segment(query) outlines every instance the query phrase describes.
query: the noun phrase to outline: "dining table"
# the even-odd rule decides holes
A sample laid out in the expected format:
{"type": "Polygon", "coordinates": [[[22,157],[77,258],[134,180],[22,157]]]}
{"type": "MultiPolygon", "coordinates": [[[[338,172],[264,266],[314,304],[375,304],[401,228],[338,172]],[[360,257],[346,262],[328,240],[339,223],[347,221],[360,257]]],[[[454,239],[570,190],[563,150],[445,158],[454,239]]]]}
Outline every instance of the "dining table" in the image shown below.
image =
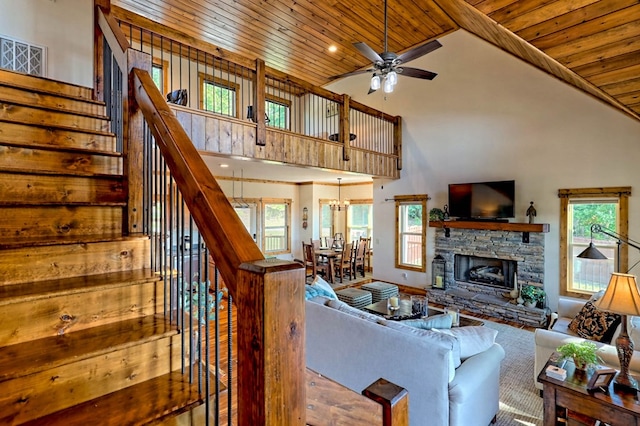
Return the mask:
{"type": "Polygon", "coordinates": [[[329,270],[327,279],[330,283],[334,284],[334,267],[336,259],[339,259],[342,255],[342,251],[337,251],[333,249],[329,248],[321,248],[315,251],[316,260],[326,258],[329,265],[329,270]]]}

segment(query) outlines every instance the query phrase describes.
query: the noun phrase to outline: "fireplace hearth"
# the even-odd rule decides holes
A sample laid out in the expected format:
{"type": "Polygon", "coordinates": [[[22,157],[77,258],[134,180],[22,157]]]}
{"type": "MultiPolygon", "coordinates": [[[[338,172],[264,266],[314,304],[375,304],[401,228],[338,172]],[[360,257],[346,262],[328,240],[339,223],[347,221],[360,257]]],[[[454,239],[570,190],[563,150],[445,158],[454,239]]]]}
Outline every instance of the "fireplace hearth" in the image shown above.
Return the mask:
{"type": "Polygon", "coordinates": [[[489,258],[469,255],[455,254],[454,259],[454,280],[459,281],[509,289],[513,288],[513,277],[516,272],[517,262],[507,259],[503,259],[489,258]]]}

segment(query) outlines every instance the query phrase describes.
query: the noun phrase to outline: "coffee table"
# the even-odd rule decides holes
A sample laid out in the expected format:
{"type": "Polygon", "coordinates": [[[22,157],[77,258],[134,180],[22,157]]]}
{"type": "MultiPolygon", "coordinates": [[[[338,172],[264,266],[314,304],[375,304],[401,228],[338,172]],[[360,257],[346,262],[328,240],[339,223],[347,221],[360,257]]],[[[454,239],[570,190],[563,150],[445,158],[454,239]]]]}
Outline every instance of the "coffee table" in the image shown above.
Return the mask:
{"type": "MultiPolygon", "coordinates": [[[[390,310],[388,307],[388,299],[386,299],[366,306],[362,309],[368,312],[382,316],[386,319],[393,320],[415,319],[421,317],[419,313],[413,313],[412,308],[411,301],[400,299],[399,302],[399,308],[396,310],[390,310]]],[[[460,316],[460,326],[483,326],[484,322],[476,319],[460,316]]],[[[435,307],[429,307],[427,314],[429,316],[437,315],[443,313],[443,310],[435,307]]]]}

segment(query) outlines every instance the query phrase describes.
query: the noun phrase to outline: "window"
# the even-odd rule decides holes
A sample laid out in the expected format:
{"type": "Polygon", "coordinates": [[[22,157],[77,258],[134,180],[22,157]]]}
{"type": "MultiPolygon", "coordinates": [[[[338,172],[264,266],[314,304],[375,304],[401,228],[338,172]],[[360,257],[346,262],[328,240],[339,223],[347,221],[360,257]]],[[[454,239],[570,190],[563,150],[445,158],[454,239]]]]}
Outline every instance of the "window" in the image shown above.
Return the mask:
{"type": "Polygon", "coordinates": [[[160,59],[154,59],[151,71],[151,75],[154,82],[162,94],[166,95],[168,92],[167,85],[168,81],[167,76],[168,65],[167,61],[160,62],[160,59]]]}
{"type": "MultiPolygon", "coordinates": [[[[561,234],[567,237],[560,239],[561,273],[560,294],[578,297],[587,297],[591,294],[607,287],[611,273],[615,271],[617,263],[617,240],[601,233],[593,233],[593,244],[609,259],[603,260],[582,259],[577,257],[591,242],[591,225],[597,224],[620,235],[627,235],[628,199],[630,188],[601,188],[563,189],[559,191],[561,202],[561,234]]],[[[627,246],[622,244],[620,254],[621,271],[626,273],[628,264],[627,246]]]]}
{"type": "Polygon", "coordinates": [[[330,207],[329,200],[320,200],[320,238],[333,238],[334,234],[333,227],[333,212],[330,207]]]}
{"type": "Polygon", "coordinates": [[[290,252],[290,237],[289,233],[290,223],[290,201],[286,200],[268,200],[263,202],[263,240],[262,249],[264,254],[276,254],[290,252]]]}
{"type": "Polygon", "coordinates": [[[241,203],[232,201],[233,208],[237,214],[247,230],[257,243],[257,237],[258,231],[257,227],[258,207],[257,203],[253,202],[247,202],[241,203]]]}
{"type": "Polygon", "coordinates": [[[269,120],[267,123],[268,126],[283,129],[290,129],[290,108],[291,102],[285,99],[275,97],[271,95],[267,95],[266,106],[265,104],[266,110],[265,111],[269,120]]]}
{"type": "Polygon", "coordinates": [[[350,200],[351,204],[347,212],[347,233],[348,237],[347,241],[359,240],[360,236],[366,238],[372,236],[372,205],[371,200],[350,200]]]}
{"type": "Polygon", "coordinates": [[[199,73],[201,85],[201,108],[207,111],[238,118],[239,114],[238,109],[237,96],[239,85],[217,77],[199,73]]]}
{"type": "Polygon", "coordinates": [[[426,270],[426,207],[427,195],[415,195],[411,196],[395,196],[396,212],[396,268],[413,270],[423,272],[426,270]]]}

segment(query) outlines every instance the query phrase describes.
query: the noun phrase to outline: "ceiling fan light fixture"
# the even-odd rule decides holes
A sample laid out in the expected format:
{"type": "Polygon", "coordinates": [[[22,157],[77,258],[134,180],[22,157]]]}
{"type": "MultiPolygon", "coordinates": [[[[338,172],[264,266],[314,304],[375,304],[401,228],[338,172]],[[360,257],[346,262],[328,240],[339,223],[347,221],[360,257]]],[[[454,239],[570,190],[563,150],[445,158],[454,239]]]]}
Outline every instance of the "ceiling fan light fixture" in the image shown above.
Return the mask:
{"type": "Polygon", "coordinates": [[[386,93],[392,93],[394,88],[394,84],[392,84],[391,79],[388,78],[388,75],[384,80],[383,89],[385,94],[386,93]]]}
{"type": "Polygon", "coordinates": [[[398,78],[397,73],[394,71],[392,71],[387,74],[387,81],[388,79],[393,86],[394,86],[397,84],[398,78]]]}
{"type": "Polygon", "coordinates": [[[371,79],[370,88],[371,90],[375,90],[374,91],[379,89],[381,85],[380,78],[377,74],[374,74],[371,79]]]}

